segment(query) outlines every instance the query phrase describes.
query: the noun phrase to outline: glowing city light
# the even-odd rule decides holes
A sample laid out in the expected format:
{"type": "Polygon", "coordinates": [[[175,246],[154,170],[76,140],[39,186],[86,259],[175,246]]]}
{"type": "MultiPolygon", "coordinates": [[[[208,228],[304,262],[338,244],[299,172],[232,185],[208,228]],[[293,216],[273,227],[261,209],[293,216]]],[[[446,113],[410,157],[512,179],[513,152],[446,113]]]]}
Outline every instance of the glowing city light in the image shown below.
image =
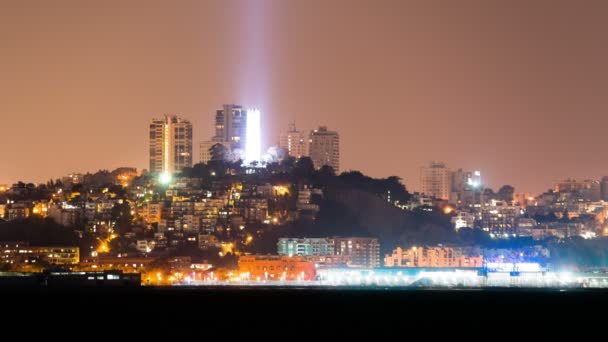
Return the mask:
{"type": "Polygon", "coordinates": [[[171,174],[165,172],[160,175],[159,180],[161,184],[165,184],[165,185],[170,183],[172,179],[172,178],[171,174]]]}
{"type": "Polygon", "coordinates": [[[245,164],[252,164],[254,161],[259,162],[261,159],[261,128],[260,109],[248,109],[247,114],[246,142],[245,159],[245,164]]]}

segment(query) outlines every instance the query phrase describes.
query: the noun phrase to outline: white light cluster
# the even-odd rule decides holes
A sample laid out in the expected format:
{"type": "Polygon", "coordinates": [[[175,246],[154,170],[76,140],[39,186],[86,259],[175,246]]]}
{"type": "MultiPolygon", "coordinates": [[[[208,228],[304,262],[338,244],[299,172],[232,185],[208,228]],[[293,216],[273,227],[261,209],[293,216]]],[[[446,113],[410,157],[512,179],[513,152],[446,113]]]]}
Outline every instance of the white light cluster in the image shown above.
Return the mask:
{"type": "Polygon", "coordinates": [[[247,112],[246,143],[245,156],[245,164],[250,165],[253,161],[259,162],[261,159],[261,115],[259,109],[248,109],[247,112]]]}

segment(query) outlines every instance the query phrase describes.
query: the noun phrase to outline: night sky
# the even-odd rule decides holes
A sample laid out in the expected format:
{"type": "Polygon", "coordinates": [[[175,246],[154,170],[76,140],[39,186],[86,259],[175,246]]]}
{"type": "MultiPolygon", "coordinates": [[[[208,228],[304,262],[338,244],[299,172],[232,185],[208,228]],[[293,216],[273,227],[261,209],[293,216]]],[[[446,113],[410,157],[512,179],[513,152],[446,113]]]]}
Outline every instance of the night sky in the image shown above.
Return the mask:
{"type": "Polygon", "coordinates": [[[148,167],[148,125],[151,118],[174,112],[194,123],[195,161],[198,157],[198,141],[211,137],[214,111],[227,102],[262,108],[265,146],[278,142],[278,133],[292,121],[305,130],[324,124],[341,134],[341,164],[344,170],[357,169],[373,176],[401,175],[409,189],[419,189],[419,167],[433,160],[444,161],[452,168],[479,169],[489,187],[513,184],[517,191],[539,192],[550,188],[554,180],[567,177],[598,178],[608,174],[606,133],[608,125],[608,1],[494,1],[316,0],[170,1],[0,0],[0,184],[19,180],[39,182],[77,172],[128,166],[148,167]]]}

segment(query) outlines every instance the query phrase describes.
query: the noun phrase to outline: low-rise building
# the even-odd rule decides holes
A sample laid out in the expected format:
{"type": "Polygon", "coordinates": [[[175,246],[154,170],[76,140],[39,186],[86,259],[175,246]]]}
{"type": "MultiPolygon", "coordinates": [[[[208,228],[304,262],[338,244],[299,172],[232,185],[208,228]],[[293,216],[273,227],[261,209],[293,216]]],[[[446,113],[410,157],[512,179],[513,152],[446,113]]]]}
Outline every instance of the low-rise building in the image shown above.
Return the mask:
{"type": "Polygon", "coordinates": [[[37,259],[41,259],[53,265],[63,265],[67,266],[79,264],[80,260],[80,256],[79,247],[65,246],[55,246],[47,247],[29,246],[23,243],[15,243],[11,244],[3,244],[1,248],[2,253],[0,257],[3,263],[13,263],[28,262],[37,259]]]}
{"type": "Polygon", "coordinates": [[[472,228],[474,227],[475,219],[475,215],[471,213],[464,211],[458,211],[456,215],[451,218],[451,222],[455,230],[459,230],[461,228],[472,228]]]}
{"type": "Polygon", "coordinates": [[[333,240],[326,238],[279,238],[277,245],[278,255],[290,255],[305,256],[320,255],[327,256],[335,254],[333,240]]]}
{"type": "Polygon", "coordinates": [[[479,268],[483,266],[483,256],[480,250],[471,248],[458,248],[438,246],[436,247],[415,247],[404,249],[399,247],[395,249],[391,255],[385,255],[384,267],[430,267],[428,268],[440,267],[479,268]]]}
{"type": "Polygon", "coordinates": [[[343,255],[351,257],[351,264],[348,266],[370,268],[380,267],[380,245],[377,238],[346,237],[344,238],[332,238],[331,240],[333,243],[335,251],[335,255],[343,255]]]}
{"type": "Polygon", "coordinates": [[[249,256],[241,256],[239,259],[239,272],[242,278],[250,280],[311,280],[315,279],[315,270],[314,263],[308,260],[304,257],[293,256],[265,255],[253,255],[249,256]]]}

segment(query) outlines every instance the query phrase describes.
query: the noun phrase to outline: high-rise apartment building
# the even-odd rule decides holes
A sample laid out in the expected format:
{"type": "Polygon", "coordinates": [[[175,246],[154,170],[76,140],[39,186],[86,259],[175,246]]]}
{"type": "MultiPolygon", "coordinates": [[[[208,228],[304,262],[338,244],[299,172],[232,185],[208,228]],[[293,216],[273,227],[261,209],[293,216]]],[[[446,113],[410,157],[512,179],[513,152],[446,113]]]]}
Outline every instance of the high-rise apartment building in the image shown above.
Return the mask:
{"type": "Polygon", "coordinates": [[[444,163],[433,162],[428,166],[421,168],[421,181],[422,193],[437,198],[437,199],[448,200],[450,195],[451,185],[451,179],[450,171],[444,163]]]}
{"type": "Polygon", "coordinates": [[[287,132],[281,132],[278,146],[288,151],[289,156],[299,158],[307,155],[307,147],[308,143],[306,138],[303,132],[296,129],[295,123],[290,124],[287,132]]]}
{"type": "Polygon", "coordinates": [[[322,166],[327,165],[332,167],[337,174],[340,169],[340,162],[339,164],[340,157],[339,136],[337,132],[328,130],[326,126],[322,126],[310,133],[310,139],[309,154],[314,164],[315,168],[320,169],[322,166]]]}
{"type": "Polygon", "coordinates": [[[224,104],[222,109],[216,111],[215,124],[215,128],[216,132],[215,137],[211,140],[221,142],[228,142],[233,149],[237,148],[244,149],[245,147],[245,142],[247,131],[247,111],[242,106],[233,104],[224,104]]]}
{"type": "Polygon", "coordinates": [[[181,171],[185,167],[192,167],[192,124],[187,120],[178,117],[174,115],[165,115],[164,119],[154,119],[150,125],[150,172],[170,174],[181,171]]]}

